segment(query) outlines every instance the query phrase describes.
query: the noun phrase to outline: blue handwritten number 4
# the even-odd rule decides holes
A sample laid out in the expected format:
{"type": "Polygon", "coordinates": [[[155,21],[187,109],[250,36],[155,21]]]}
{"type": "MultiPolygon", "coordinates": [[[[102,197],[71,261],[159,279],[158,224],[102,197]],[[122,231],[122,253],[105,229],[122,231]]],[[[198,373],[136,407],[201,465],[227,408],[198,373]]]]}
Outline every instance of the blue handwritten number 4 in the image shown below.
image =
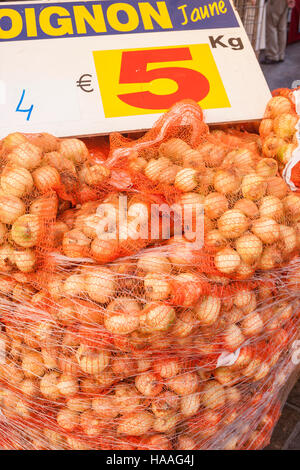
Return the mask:
{"type": "Polygon", "coordinates": [[[31,116],[32,112],[34,106],[32,105],[27,109],[22,109],[20,108],[22,104],[25,94],[25,88],[22,93],[21,97],[16,109],[16,112],[23,112],[28,113],[27,116],[26,120],[29,121],[31,116]]]}

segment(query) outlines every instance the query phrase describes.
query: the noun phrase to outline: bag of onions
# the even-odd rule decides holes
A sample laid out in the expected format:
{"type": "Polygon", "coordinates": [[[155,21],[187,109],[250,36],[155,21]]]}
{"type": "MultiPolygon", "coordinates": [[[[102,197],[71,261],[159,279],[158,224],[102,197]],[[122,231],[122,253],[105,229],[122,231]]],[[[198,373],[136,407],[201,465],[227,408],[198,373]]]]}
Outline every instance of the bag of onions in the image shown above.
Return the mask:
{"type": "Polygon", "coordinates": [[[212,449],[259,449],[267,445],[280,412],[286,380],[295,369],[294,348],[299,336],[300,314],[300,269],[298,259],[300,244],[300,197],[281,176],[282,166],[278,153],[266,154],[267,128],[287,145],[294,145],[294,134],[279,136],[297,116],[287,90],[284,102],[273,96],[259,133],[242,131],[235,128],[209,129],[197,104],[189,101],[180,102],[161,118],[151,131],[134,141],[115,134],[111,136],[109,155],[90,149],[79,139],[56,139],[45,134],[37,136],[10,135],[1,143],[0,220],[3,226],[2,263],[0,267],[0,342],[3,351],[0,367],[0,445],[5,448],[86,450],[91,449],[156,449],[167,450],[212,449]],[[23,267],[30,255],[34,260],[31,266],[23,267]],[[32,216],[39,229],[36,235],[32,224],[32,216]],[[16,213],[7,218],[11,206],[16,213]]]}

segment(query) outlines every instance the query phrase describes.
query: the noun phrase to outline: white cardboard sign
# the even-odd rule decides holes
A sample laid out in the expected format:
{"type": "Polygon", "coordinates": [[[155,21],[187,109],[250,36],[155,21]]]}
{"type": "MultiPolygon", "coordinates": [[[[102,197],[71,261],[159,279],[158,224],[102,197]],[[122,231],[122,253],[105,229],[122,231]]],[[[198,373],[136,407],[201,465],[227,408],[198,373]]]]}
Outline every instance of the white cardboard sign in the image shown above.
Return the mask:
{"type": "Polygon", "coordinates": [[[210,123],[261,119],[270,93],[246,33],[230,0],[213,1],[193,0],[186,2],[180,0],[148,1],[53,1],[3,2],[0,7],[0,138],[13,131],[30,132],[47,131],[59,136],[103,134],[113,131],[126,131],[150,128],[160,115],[178,100],[189,98],[196,100],[205,111],[206,122],[210,123]]]}

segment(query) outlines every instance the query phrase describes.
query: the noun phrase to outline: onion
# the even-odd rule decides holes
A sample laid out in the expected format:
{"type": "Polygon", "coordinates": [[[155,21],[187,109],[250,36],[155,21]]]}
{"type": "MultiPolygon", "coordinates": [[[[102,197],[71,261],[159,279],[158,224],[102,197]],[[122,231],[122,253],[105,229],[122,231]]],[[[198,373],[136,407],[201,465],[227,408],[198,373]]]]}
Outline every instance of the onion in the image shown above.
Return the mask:
{"type": "Polygon", "coordinates": [[[92,241],[90,250],[92,258],[98,261],[98,263],[105,264],[110,262],[117,258],[120,251],[120,247],[118,241],[111,239],[107,240],[103,240],[100,238],[96,238],[92,241]]]}
{"type": "Polygon", "coordinates": [[[172,392],[168,391],[164,391],[151,400],[151,407],[152,411],[156,417],[166,417],[174,414],[174,412],[178,409],[179,405],[179,397],[172,392]]]}
{"type": "Polygon", "coordinates": [[[89,155],[88,149],[85,144],[80,139],[65,139],[61,140],[59,152],[63,155],[62,156],[72,161],[77,165],[84,163],[87,159],[89,155]]]}
{"type": "Polygon", "coordinates": [[[57,386],[59,375],[58,373],[53,371],[54,372],[46,373],[42,378],[40,381],[40,390],[43,396],[48,399],[53,401],[57,400],[60,396],[59,390],[58,390],[57,386]]]}
{"type": "Polygon", "coordinates": [[[184,168],[178,172],[175,179],[174,186],[179,190],[184,192],[188,192],[191,191],[197,187],[199,180],[198,171],[192,168],[184,168]]]}
{"type": "Polygon", "coordinates": [[[128,167],[131,171],[136,172],[136,173],[141,172],[146,168],[147,164],[147,160],[143,159],[145,158],[137,157],[130,157],[128,161],[128,167]]]}
{"type": "Polygon", "coordinates": [[[103,372],[108,365],[110,361],[110,355],[111,357],[110,351],[97,349],[97,351],[93,352],[88,350],[83,346],[81,345],[76,353],[77,360],[80,367],[82,371],[88,374],[94,375],[96,376],[103,372]]]}
{"type": "Polygon", "coordinates": [[[2,245],[5,241],[7,234],[7,230],[6,225],[1,222],[0,223],[0,245],[2,245]]]}
{"type": "Polygon", "coordinates": [[[161,172],[170,166],[171,166],[171,161],[167,158],[163,157],[158,159],[157,160],[153,159],[149,161],[144,171],[145,174],[151,181],[158,182],[161,172]]]}
{"type": "MultiPolygon", "coordinates": [[[[233,374],[230,368],[228,367],[219,367],[213,371],[213,375],[216,380],[222,385],[227,385],[233,381],[233,374]]],[[[226,389],[226,399],[227,397],[227,387],[226,389]]]]}
{"type": "Polygon", "coordinates": [[[122,418],[120,418],[119,423],[117,427],[117,434],[123,434],[133,436],[143,436],[152,428],[154,421],[153,415],[146,411],[138,411],[136,412],[130,413],[126,415],[122,418]]]}
{"type": "Polygon", "coordinates": [[[252,174],[245,175],[242,180],[242,192],[244,197],[248,199],[256,201],[257,200],[263,197],[266,191],[266,187],[267,187],[265,180],[260,176],[255,173],[250,173],[252,174]]]}
{"type": "Polygon", "coordinates": [[[279,198],[272,196],[264,196],[266,197],[262,198],[259,210],[260,214],[260,217],[265,218],[270,218],[275,220],[279,222],[283,219],[284,215],[284,209],[283,204],[279,198]]]}
{"type": "Polygon", "coordinates": [[[270,245],[265,248],[262,254],[259,264],[259,268],[263,270],[269,270],[273,269],[277,267],[282,263],[283,259],[281,251],[280,251],[276,245],[270,245]]]}
{"type": "Polygon", "coordinates": [[[196,444],[194,440],[190,437],[183,435],[179,435],[177,441],[176,450],[192,450],[196,449],[196,444]]]}
{"type": "Polygon", "coordinates": [[[168,167],[161,171],[159,178],[159,182],[163,184],[172,184],[175,182],[176,176],[181,167],[180,167],[176,165],[172,165],[168,167]]]}
{"type": "Polygon", "coordinates": [[[97,415],[104,419],[111,419],[115,418],[118,414],[118,410],[115,404],[112,396],[100,396],[92,399],[92,408],[97,415]]]}
{"type": "Polygon", "coordinates": [[[151,372],[145,372],[140,374],[135,377],[135,385],[138,391],[143,395],[148,397],[158,395],[161,391],[163,387],[162,383],[159,383],[159,379],[157,375],[151,372]]]}
{"type": "Polygon", "coordinates": [[[237,371],[244,368],[245,367],[251,362],[253,354],[252,355],[252,350],[250,346],[245,346],[240,349],[240,352],[235,362],[231,367],[232,370],[237,371]]]}
{"type": "Polygon", "coordinates": [[[292,137],[296,131],[296,126],[299,120],[299,118],[296,114],[284,113],[285,114],[281,114],[274,119],[273,127],[276,135],[281,138],[286,139],[292,137]]]}
{"type": "Polygon", "coordinates": [[[147,328],[151,331],[167,331],[174,322],[176,318],[175,310],[171,307],[163,304],[157,304],[159,305],[154,305],[147,311],[145,319],[145,323],[147,328]]]}
{"type": "Polygon", "coordinates": [[[218,221],[218,228],[220,232],[225,238],[230,239],[234,239],[239,237],[247,230],[248,226],[248,222],[246,216],[240,211],[236,209],[231,209],[233,210],[229,210],[222,215],[218,221]]]}
{"type": "Polygon", "coordinates": [[[247,307],[252,301],[254,295],[254,300],[255,298],[255,294],[252,292],[246,289],[241,289],[235,294],[233,300],[235,305],[240,308],[242,309],[247,308],[247,307]]]}
{"type": "MultiPolygon", "coordinates": [[[[58,200],[56,195],[51,195],[50,197],[46,196],[42,196],[42,197],[36,199],[31,203],[29,211],[32,214],[34,214],[44,219],[55,219],[57,213],[58,207],[58,200]]],[[[56,222],[58,224],[63,222],[56,222]]]]}
{"type": "Polygon", "coordinates": [[[272,244],[278,240],[280,235],[280,230],[279,226],[276,221],[270,218],[264,217],[258,219],[254,221],[251,229],[254,234],[265,244],[272,244]]]}
{"type": "Polygon", "coordinates": [[[221,272],[227,274],[232,274],[238,267],[241,261],[241,259],[239,255],[234,249],[229,248],[225,248],[221,250],[215,255],[214,261],[216,268],[221,272]]]}
{"type": "Polygon", "coordinates": [[[20,385],[20,390],[23,394],[31,397],[35,397],[38,395],[39,389],[36,382],[33,380],[29,379],[25,379],[20,385]]]}
{"type": "Polygon", "coordinates": [[[45,368],[44,366],[43,359],[40,353],[33,351],[29,351],[24,354],[23,355],[22,365],[22,369],[26,377],[30,378],[39,377],[43,376],[45,372],[45,368]]]}
{"type": "Polygon", "coordinates": [[[11,151],[16,147],[17,147],[22,144],[28,143],[26,136],[18,132],[17,132],[7,135],[2,141],[2,148],[5,153],[7,153],[11,151]]]}
{"type": "Polygon", "coordinates": [[[287,195],[288,191],[288,187],[286,183],[282,178],[278,177],[272,177],[267,179],[267,195],[269,195],[282,199],[287,195]]]}
{"type": "Polygon", "coordinates": [[[83,294],[85,290],[85,279],[83,275],[75,274],[67,277],[63,285],[63,290],[65,294],[65,295],[73,297],[79,296],[83,295],[83,294]]]}
{"type": "Polygon", "coordinates": [[[43,193],[49,191],[49,190],[58,188],[61,184],[60,175],[57,170],[53,167],[49,166],[44,166],[35,170],[32,175],[35,185],[39,191],[43,193]]]}
{"type": "Polygon", "coordinates": [[[154,273],[148,273],[144,279],[144,286],[146,298],[155,301],[163,300],[167,299],[171,292],[171,287],[170,282],[168,278],[162,274],[154,273]]]}
{"type": "Polygon", "coordinates": [[[227,198],[222,194],[215,192],[211,193],[205,197],[204,202],[204,210],[206,215],[211,219],[216,219],[220,217],[224,212],[228,210],[228,206],[229,206],[227,198]]]}
{"type": "Polygon", "coordinates": [[[197,325],[197,322],[194,317],[191,311],[187,310],[186,310],[180,313],[179,314],[172,330],[172,335],[180,338],[184,338],[189,336],[193,331],[197,325]]]}
{"type": "Polygon", "coordinates": [[[7,196],[0,195],[0,221],[5,224],[13,224],[18,218],[24,214],[26,209],[24,204],[22,200],[17,197],[11,195],[7,196]]]}
{"type": "Polygon", "coordinates": [[[205,195],[209,194],[209,193],[213,187],[213,185],[215,174],[215,169],[207,168],[206,169],[206,170],[202,172],[201,176],[199,179],[199,184],[197,188],[197,192],[201,195],[205,195]]]}
{"type": "Polygon", "coordinates": [[[192,394],[196,392],[198,388],[199,380],[197,374],[193,372],[188,372],[171,378],[166,381],[166,386],[176,393],[178,395],[182,396],[186,396],[192,394]]]}
{"type": "Polygon", "coordinates": [[[137,268],[142,271],[146,273],[159,273],[163,274],[164,273],[168,274],[171,270],[171,264],[167,257],[159,254],[148,252],[150,253],[145,253],[140,255],[137,264],[137,268]]]}
{"type": "Polygon", "coordinates": [[[282,96],[276,96],[272,98],[271,99],[268,104],[266,110],[265,117],[268,118],[274,119],[275,117],[280,115],[286,113],[292,112],[293,109],[292,104],[288,99],[282,96]]]}
{"type": "Polygon", "coordinates": [[[98,185],[102,184],[110,175],[110,170],[103,165],[97,164],[91,166],[86,168],[85,179],[85,181],[89,186],[98,185]]]}
{"type": "Polygon", "coordinates": [[[201,325],[212,325],[218,318],[220,312],[221,306],[221,301],[219,298],[211,296],[207,296],[196,305],[194,309],[195,314],[201,325]]]}
{"type": "Polygon", "coordinates": [[[255,267],[249,265],[243,261],[241,261],[241,262],[237,269],[235,273],[235,278],[239,280],[243,280],[248,279],[253,276],[253,275],[255,271],[255,267]]]}
{"type": "Polygon", "coordinates": [[[263,178],[276,176],[276,175],[278,171],[278,165],[276,160],[272,158],[262,158],[258,163],[256,167],[256,173],[263,178]]]}
{"type": "Polygon", "coordinates": [[[6,273],[11,272],[15,263],[15,254],[14,250],[11,245],[7,244],[4,244],[4,245],[0,247],[0,268],[2,272],[6,273]]]}
{"type": "Polygon", "coordinates": [[[38,243],[41,232],[41,222],[39,217],[33,214],[27,214],[20,217],[16,220],[12,226],[11,232],[11,236],[13,240],[16,244],[21,246],[25,248],[29,248],[34,246],[38,243]]]}
{"type": "Polygon", "coordinates": [[[262,360],[260,358],[256,357],[254,357],[252,361],[249,363],[247,367],[242,370],[242,375],[246,377],[254,377],[255,375],[259,370],[262,364],[262,360]]]}
{"type": "Polygon", "coordinates": [[[211,167],[219,167],[221,164],[224,158],[226,151],[223,147],[207,142],[202,144],[197,148],[198,152],[202,157],[204,161],[206,166],[211,167]]]}
{"type": "Polygon", "coordinates": [[[178,359],[176,358],[165,358],[167,359],[162,359],[155,362],[154,366],[154,370],[160,377],[165,378],[170,378],[176,375],[180,372],[181,368],[181,366],[178,359]]]}
{"type": "Polygon", "coordinates": [[[42,158],[42,153],[41,149],[30,143],[26,142],[14,148],[7,158],[9,163],[15,166],[25,168],[29,170],[33,170],[41,164],[42,158]]]}
{"type": "Polygon", "coordinates": [[[236,351],[241,345],[244,341],[245,339],[240,328],[237,325],[233,324],[228,326],[225,330],[223,334],[223,339],[225,348],[230,351],[236,351]]]}
{"type": "Polygon", "coordinates": [[[219,230],[210,230],[206,235],[206,245],[215,249],[218,250],[226,247],[227,243],[227,239],[223,236],[219,230]]]}
{"type": "Polygon", "coordinates": [[[58,425],[66,431],[71,432],[73,432],[79,424],[79,414],[74,411],[70,410],[67,408],[62,408],[58,413],[56,418],[58,425]]]}
{"type": "Polygon", "coordinates": [[[70,326],[77,322],[77,311],[78,309],[76,304],[68,299],[62,299],[58,305],[54,313],[54,315],[57,321],[65,326],[70,326]]]}
{"type": "Polygon", "coordinates": [[[177,413],[163,418],[161,417],[157,417],[154,422],[153,427],[154,431],[161,433],[170,433],[175,431],[175,428],[178,423],[180,418],[179,417],[177,413]]]}
{"type": "Polygon", "coordinates": [[[185,168],[189,168],[197,170],[199,172],[203,172],[205,169],[205,167],[203,159],[202,154],[196,150],[190,149],[183,154],[183,165],[185,168]]]}
{"type": "Polygon", "coordinates": [[[92,325],[103,323],[103,311],[93,304],[89,302],[80,301],[77,305],[78,306],[77,313],[77,317],[79,321],[80,322],[86,324],[94,324],[92,325]]]}
{"type": "Polygon", "coordinates": [[[87,236],[79,230],[75,229],[64,234],[63,241],[62,245],[64,254],[71,258],[84,257],[88,255],[88,249],[90,245],[91,241],[87,236]]]}
{"type": "Polygon", "coordinates": [[[285,145],[285,141],[282,139],[278,137],[271,135],[270,136],[266,138],[263,144],[262,150],[264,155],[267,157],[271,158],[276,157],[280,149],[281,148],[285,145]]]}
{"type": "Polygon", "coordinates": [[[97,302],[101,303],[105,303],[109,301],[113,295],[115,291],[115,278],[111,270],[107,268],[98,268],[93,270],[88,274],[85,275],[85,289],[91,299],[97,302]]]}
{"type": "Polygon", "coordinates": [[[210,380],[210,381],[204,384],[202,388],[201,399],[202,404],[205,408],[213,410],[221,408],[224,406],[226,401],[225,390],[221,384],[214,380],[210,380]]]}
{"type": "Polygon", "coordinates": [[[283,243],[283,250],[284,254],[289,254],[293,252],[296,249],[297,245],[297,235],[296,230],[292,227],[291,227],[284,225],[280,225],[280,236],[281,240],[283,243]]]}
{"type": "Polygon", "coordinates": [[[166,157],[171,159],[171,160],[175,162],[181,162],[186,151],[190,150],[191,148],[184,140],[177,138],[171,138],[166,142],[161,144],[159,148],[159,152],[160,156],[166,157]]]}
{"type": "Polygon", "coordinates": [[[65,175],[77,177],[76,170],[74,163],[61,155],[59,152],[53,151],[45,154],[43,159],[43,163],[47,165],[55,168],[60,174],[64,173],[65,175]]]}
{"type": "Polygon", "coordinates": [[[238,173],[241,175],[245,175],[253,171],[255,167],[256,159],[256,157],[254,153],[247,149],[239,149],[232,152],[233,154],[233,167],[237,169],[238,169],[238,173]]]}
{"type": "Polygon", "coordinates": [[[82,412],[87,410],[91,408],[91,400],[87,398],[79,397],[70,397],[72,398],[68,398],[66,404],[68,409],[69,409],[76,412],[82,412]]]}
{"type": "Polygon", "coordinates": [[[33,251],[29,249],[28,250],[20,251],[15,251],[14,253],[14,257],[15,263],[18,269],[23,272],[28,273],[33,271],[35,267],[36,261],[36,257],[34,251],[33,251]]]}
{"type": "Polygon", "coordinates": [[[259,335],[259,333],[263,331],[264,325],[263,321],[261,317],[258,312],[252,312],[246,316],[241,323],[242,332],[247,336],[250,337],[259,335]]]}
{"type": "Polygon", "coordinates": [[[215,174],[213,184],[216,191],[225,195],[228,194],[232,194],[237,193],[240,187],[240,181],[236,174],[233,172],[229,170],[228,171],[224,170],[218,170],[215,174]]]}
{"type": "Polygon", "coordinates": [[[273,119],[267,118],[266,118],[262,120],[260,124],[259,131],[260,136],[264,138],[271,134],[273,130],[273,119]]]}
{"type": "Polygon", "coordinates": [[[252,201],[248,199],[244,198],[239,200],[238,200],[234,206],[234,209],[236,209],[243,213],[246,217],[252,218],[256,218],[259,214],[259,211],[257,205],[252,201]]]}
{"type": "MultiPolygon", "coordinates": [[[[150,437],[146,439],[146,440],[143,444],[142,448],[148,450],[153,450],[157,449],[164,450],[172,450],[172,445],[170,441],[167,437],[162,434],[158,434],[150,437]]],[[[128,448],[127,446],[126,449],[128,448]]]]}
{"type": "Polygon", "coordinates": [[[10,168],[8,167],[3,170],[0,180],[2,190],[7,194],[22,198],[24,196],[31,192],[33,188],[33,180],[31,175],[29,171],[24,168],[10,168]]]}
{"type": "Polygon", "coordinates": [[[300,221],[300,197],[298,194],[290,193],[284,198],[283,202],[285,210],[287,215],[293,222],[297,222],[300,221]]]}
{"type": "Polygon", "coordinates": [[[58,389],[61,395],[68,397],[75,395],[78,392],[79,388],[77,380],[70,376],[65,375],[61,375],[58,381],[57,386],[58,389]]]}
{"type": "Polygon", "coordinates": [[[117,312],[117,311],[113,313],[109,313],[105,316],[104,323],[105,328],[112,334],[127,335],[138,329],[140,322],[139,316],[133,312],[133,314],[126,312],[117,312]]]}
{"type": "Polygon", "coordinates": [[[286,144],[280,147],[277,153],[277,159],[285,166],[291,159],[295,150],[298,145],[293,143],[289,143],[291,144],[286,144]]]}
{"type": "Polygon", "coordinates": [[[246,233],[236,240],[236,250],[242,260],[249,265],[253,265],[260,257],[263,250],[263,245],[260,239],[255,235],[251,233],[246,233]]]}

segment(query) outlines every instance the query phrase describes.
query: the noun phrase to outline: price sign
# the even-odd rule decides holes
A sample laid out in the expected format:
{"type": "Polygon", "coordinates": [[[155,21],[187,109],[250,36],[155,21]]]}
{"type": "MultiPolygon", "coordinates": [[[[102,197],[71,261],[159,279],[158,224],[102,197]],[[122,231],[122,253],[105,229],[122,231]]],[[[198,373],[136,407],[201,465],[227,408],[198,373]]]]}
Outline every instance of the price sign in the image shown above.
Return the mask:
{"type": "Polygon", "coordinates": [[[258,119],[262,117],[270,93],[245,31],[230,0],[213,1],[191,0],[185,4],[182,0],[146,1],[133,0],[121,2],[108,0],[100,1],[62,1],[5,3],[0,6],[0,138],[12,131],[35,132],[45,130],[60,136],[102,134],[114,131],[126,131],[150,128],[161,114],[177,101],[188,98],[195,99],[205,111],[206,122],[211,123],[258,119]]]}

